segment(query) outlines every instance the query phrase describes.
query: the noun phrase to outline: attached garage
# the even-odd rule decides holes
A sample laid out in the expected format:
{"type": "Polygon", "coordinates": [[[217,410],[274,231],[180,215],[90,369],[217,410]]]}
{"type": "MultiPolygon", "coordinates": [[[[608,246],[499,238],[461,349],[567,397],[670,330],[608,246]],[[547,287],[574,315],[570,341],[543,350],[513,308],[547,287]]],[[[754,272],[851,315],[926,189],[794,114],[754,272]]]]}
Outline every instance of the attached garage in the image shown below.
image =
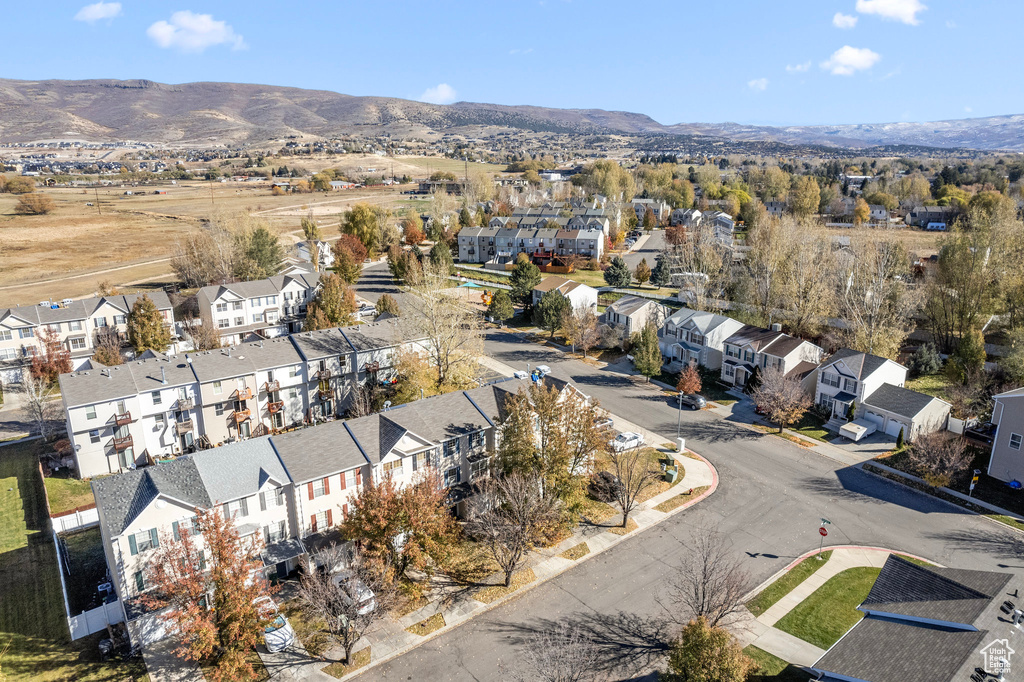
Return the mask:
{"type": "Polygon", "coordinates": [[[895,439],[903,429],[905,439],[910,442],[921,435],[945,429],[947,425],[951,407],[949,403],[933,396],[890,384],[884,384],[863,401],[864,418],[876,424],[881,431],[895,439]]]}
{"type": "Polygon", "coordinates": [[[5,386],[21,384],[23,379],[22,370],[20,367],[4,367],[0,369],[0,386],[5,386]]]}

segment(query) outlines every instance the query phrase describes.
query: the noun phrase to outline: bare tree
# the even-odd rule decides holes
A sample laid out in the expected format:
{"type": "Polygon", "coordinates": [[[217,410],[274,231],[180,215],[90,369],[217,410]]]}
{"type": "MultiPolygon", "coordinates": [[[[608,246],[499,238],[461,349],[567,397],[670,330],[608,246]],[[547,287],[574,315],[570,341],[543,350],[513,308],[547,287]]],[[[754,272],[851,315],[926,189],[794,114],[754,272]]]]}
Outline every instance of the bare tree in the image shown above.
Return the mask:
{"type": "Polygon", "coordinates": [[[909,460],[926,481],[931,485],[937,487],[948,486],[954,476],[966,470],[972,461],[972,454],[966,450],[966,441],[961,437],[948,437],[944,432],[933,432],[918,437],[909,449],[909,460]]]}
{"type": "Polygon", "coordinates": [[[747,258],[744,262],[744,270],[741,284],[746,293],[747,302],[755,307],[762,322],[769,326],[774,320],[775,311],[781,300],[786,278],[787,262],[787,251],[784,232],[779,221],[769,220],[763,224],[751,229],[747,242],[750,249],[747,258]]]}
{"type": "Polygon", "coordinates": [[[609,454],[612,466],[611,471],[616,477],[619,484],[615,487],[615,497],[623,512],[622,527],[627,527],[629,515],[637,505],[640,497],[655,481],[660,474],[660,470],[652,465],[647,449],[642,447],[635,447],[619,452],[613,452],[609,454]]]}
{"type": "Polygon", "coordinates": [[[804,391],[799,381],[794,378],[787,377],[781,370],[773,368],[765,368],[760,384],[752,391],[751,396],[754,402],[767,417],[778,425],[780,433],[787,426],[800,420],[812,403],[811,396],[804,391]]]}
{"type": "Polygon", "coordinates": [[[515,572],[524,565],[529,552],[536,543],[547,526],[557,518],[558,512],[553,498],[543,496],[539,479],[516,473],[484,481],[480,494],[475,496],[469,528],[470,533],[486,545],[504,573],[504,585],[508,587],[515,572]]]}
{"type": "Polygon", "coordinates": [[[579,682],[598,679],[594,672],[599,668],[599,649],[582,626],[560,623],[551,628],[534,634],[528,638],[522,650],[517,657],[517,664],[514,670],[510,671],[510,678],[516,682],[579,682]]]}
{"type": "Polygon", "coordinates": [[[480,334],[480,317],[460,300],[447,286],[447,277],[425,263],[424,283],[416,289],[411,305],[416,315],[407,316],[418,333],[425,338],[426,351],[436,372],[436,386],[438,390],[470,385],[476,373],[478,358],[484,350],[480,334]]]}
{"type": "Polygon", "coordinates": [[[850,348],[890,358],[896,357],[903,341],[914,326],[912,314],[917,306],[917,299],[907,287],[909,276],[909,257],[903,245],[898,242],[873,240],[854,245],[841,296],[841,309],[849,325],[846,342],[850,348]]]}
{"type": "Polygon", "coordinates": [[[570,308],[563,311],[561,323],[562,329],[574,352],[577,347],[581,347],[586,358],[587,351],[595,345],[601,336],[598,330],[597,318],[592,307],[583,305],[574,309],[570,308]]]}
{"type": "Polygon", "coordinates": [[[312,560],[318,566],[301,577],[298,591],[302,609],[311,621],[322,621],[328,633],[344,650],[346,664],[350,661],[353,649],[369,628],[384,619],[395,602],[396,592],[392,584],[382,579],[346,547],[333,544],[313,554],[312,560]]]}
{"type": "Polygon", "coordinates": [[[703,617],[711,627],[729,625],[743,610],[744,598],[751,586],[749,574],[743,569],[739,557],[735,556],[727,537],[715,527],[699,527],[694,530],[694,539],[685,545],[686,549],[679,567],[670,582],[669,593],[671,604],[665,607],[671,618],[681,625],[703,617]]]}
{"type": "Polygon", "coordinates": [[[783,229],[788,248],[786,257],[787,269],[785,278],[781,287],[782,303],[786,316],[792,325],[792,333],[799,335],[815,335],[826,320],[836,313],[836,284],[834,274],[835,270],[830,264],[834,261],[831,238],[817,224],[810,221],[797,221],[788,217],[783,220],[783,229]]]}
{"type": "Polygon", "coordinates": [[[689,306],[699,310],[706,310],[713,293],[717,293],[721,287],[725,271],[725,248],[716,239],[713,224],[709,221],[683,230],[679,229],[674,232],[677,236],[668,243],[665,250],[665,255],[674,268],[684,273],[682,285],[686,290],[689,306]]]}
{"type": "Polygon", "coordinates": [[[57,404],[52,400],[54,393],[54,385],[42,377],[37,377],[27,372],[23,373],[22,391],[25,397],[25,408],[29,419],[35,423],[44,440],[49,440],[53,434],[51,422],[56,416],[57,404]]]}

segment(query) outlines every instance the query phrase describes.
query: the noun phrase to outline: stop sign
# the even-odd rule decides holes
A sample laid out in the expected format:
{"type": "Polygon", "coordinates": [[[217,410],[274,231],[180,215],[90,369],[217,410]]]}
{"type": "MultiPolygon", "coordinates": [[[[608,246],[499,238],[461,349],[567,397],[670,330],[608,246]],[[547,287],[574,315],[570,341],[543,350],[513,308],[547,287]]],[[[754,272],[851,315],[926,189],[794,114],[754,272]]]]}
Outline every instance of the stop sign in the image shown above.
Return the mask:
{"type": "Polygon", "coordinates": [[[825,527],[820,527],[819,530],[819,534],[823,537],[827,537],[828,533],[825,527]]]}

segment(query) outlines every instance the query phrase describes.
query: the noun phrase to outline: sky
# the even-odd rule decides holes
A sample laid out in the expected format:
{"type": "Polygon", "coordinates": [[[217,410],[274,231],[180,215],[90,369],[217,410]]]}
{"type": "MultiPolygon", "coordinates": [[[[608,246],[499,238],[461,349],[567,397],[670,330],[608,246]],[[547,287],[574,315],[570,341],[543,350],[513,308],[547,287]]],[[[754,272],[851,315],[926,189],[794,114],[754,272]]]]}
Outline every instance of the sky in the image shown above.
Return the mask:
{"type": "Polygon", "coordinates": [[[258,83],[447,103],[463,101],[570,108],[594,108],[645,113],[661,123],[701,122],[791,125],[925,121],[1024,113],[1024,88],[1014,85],[1020,67],[1017,46],[1024,21],[1024,3],[1007,0],[687,0],[618,2],[595,0],[486,0],[419,2],[314,1],[303,3],[225,0],[86,2],[15,2],[4,8],[4,53],[0,77],[19,79],[145,79],[167,83],[210,81],[258,83]]]}

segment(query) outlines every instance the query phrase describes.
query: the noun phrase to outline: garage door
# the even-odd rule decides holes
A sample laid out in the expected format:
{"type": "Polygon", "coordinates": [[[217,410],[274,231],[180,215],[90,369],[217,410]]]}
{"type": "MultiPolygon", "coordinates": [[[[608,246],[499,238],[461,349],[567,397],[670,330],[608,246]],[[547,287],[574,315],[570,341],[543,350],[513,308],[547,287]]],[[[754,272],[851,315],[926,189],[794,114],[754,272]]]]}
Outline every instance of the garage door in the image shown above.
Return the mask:
{"type": "Polygon", "coordinates": [[[9,385],[22,383],[22,370],[19,368],[8,368],[0,370],[0,385],[6,386],[9,385]]]}
{"type": "Polygon", "coordinates": [[[885,429],[885,434],[895,437],[899,435],[901,429],[904,429],[904,436],[907,437],[909,429],[906,429],[906,425],[902,422],[894,420],[890,420],[885,429]]]}
{"type": "Polygon", "coordinates": [[[874,413],[870,411],[865,411],[864,418],[871,422],[875,423],[878,428],[881,429],[883,425],[885,420],[884,416],[874,413]]]}

